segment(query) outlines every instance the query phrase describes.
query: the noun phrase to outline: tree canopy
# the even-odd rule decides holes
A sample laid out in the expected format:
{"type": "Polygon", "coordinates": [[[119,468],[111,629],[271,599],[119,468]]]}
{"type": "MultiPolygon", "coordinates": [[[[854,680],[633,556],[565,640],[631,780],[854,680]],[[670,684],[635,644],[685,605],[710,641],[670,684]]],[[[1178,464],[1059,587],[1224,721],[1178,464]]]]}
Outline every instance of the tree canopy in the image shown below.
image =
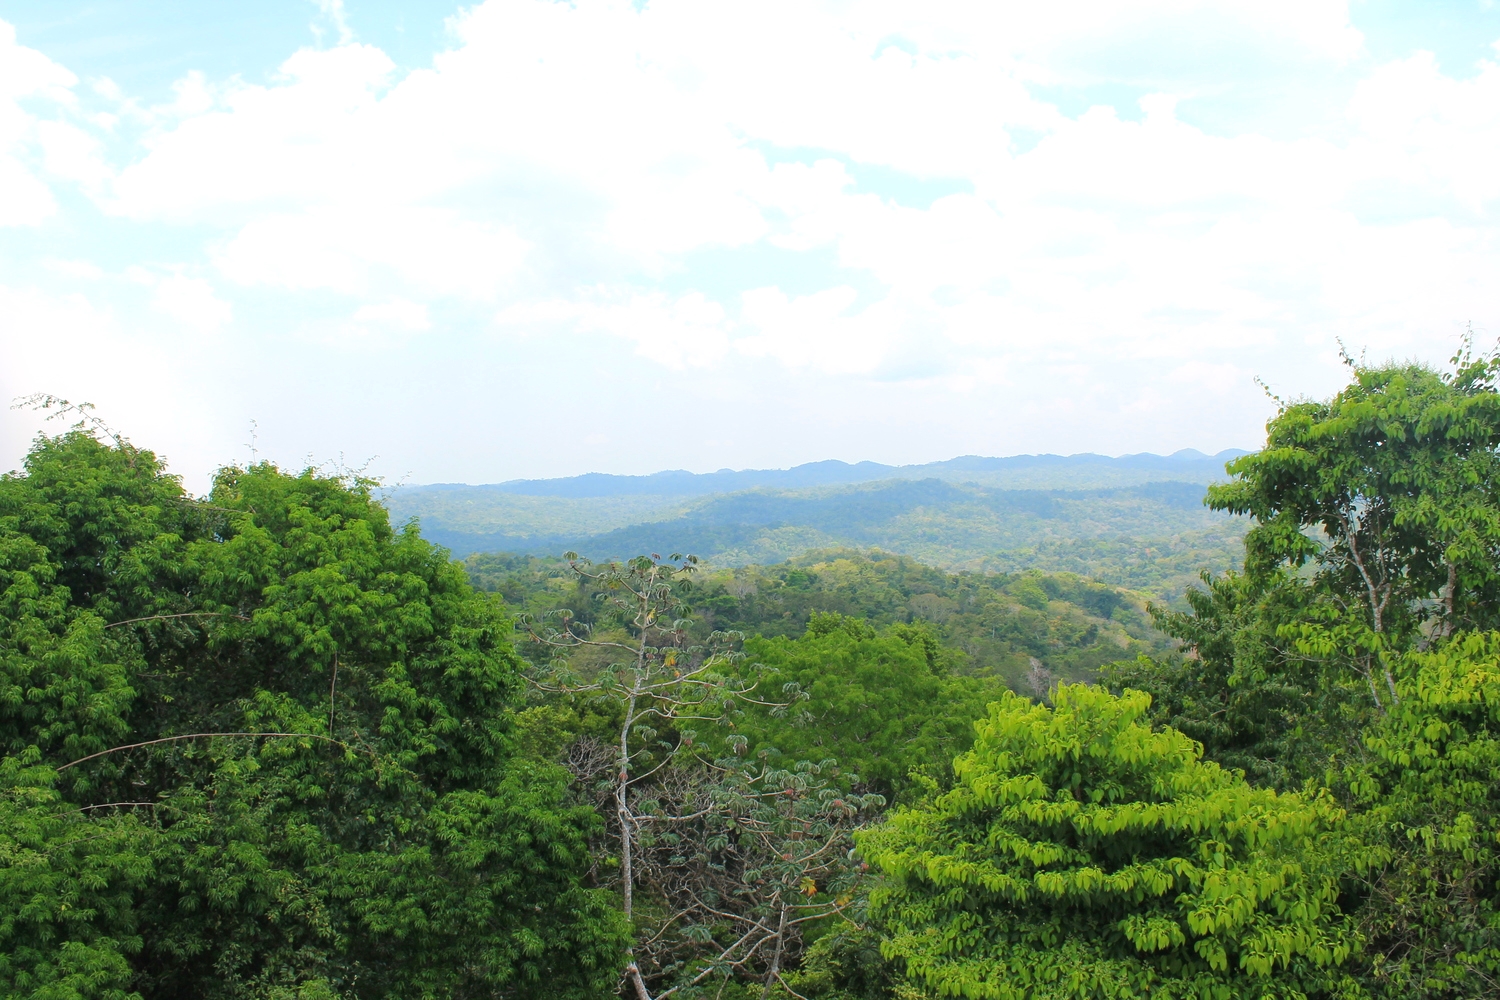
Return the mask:
{"type": "Polygon", "coordinates": [[[1354,931],[1337,905],[1346,852],[1335,830],[1341,813],[1326,796],[1299,797],[1251,787],[1240,777],[1202,759],[1196,743],[1171,729],[1155,730],[1143,721],[1149,698],[1083,686],[1059,686],[1051,709],[1010,693],[991,707],[972,749],[955,761],[956,787],[928,805],[896,812],[884,826],[861,835],[860,847],[886,878],[871,900],[875,919],[888,936],[883,950],[940,995],[1003,1000],[1115,997],[1244,997],[1330,994],[1343,978],[1337,968],[1355,949],[1354,931]]]}
{"type": "Polygon", "coordinates": [[[897,624],[878,630],[863,620],[833,613],[814,614],[803,637],[753,638],[746,643],[746,656],[779,682],[795,684],[808,698],[783,712],[750,711],[737,726],[756,745],[772,745],[785,754],[813,759],[832,758],[864,785],[893,800],[915,794],[932,781],[946,781],[953,756],[967,748],[973,737],[972,720],[983,714],[987,702],[1006,690],[996,681],[951,673],[941,664],[940,645],[930,628],[897,624]]]}
{"type": "Polygon", "coordinates": [[[1211,575],[1169,606],[1071,573],[951,573],[883,552],[825,551],[773,566],[710,567],[690,556],[643,555],[621,563],[486,556],[455,563],[412,523],[393,528],[375,484],[351,475],[228,465],[203,497],[190,496],[156,456],[95,424],[38,440],[21,471],[0,477],[0,997],[52,1000],[467,998],[798,1000],[1463,999],[1500,993],[1500,424],[1499,360],[1463,351],[1449,369],[1351,363],[1350,385],[1329,400],[1280,403],[1261,452],[1235,460],[1208,502],[1250,519],[1243,570],[1211,575]]]}
{"type": "Polygon", "coordinates": [[[591,996],[613,977],[625,930],[608,896],[583,884],[594,814],[569,802],[565,773],[512,758],[506,718],[520,681],[507,618],[470,588],[462,572],[411,528],[396,533],[365,483],[262,466],[224,469],[204,502],[192,500],[149,452],[76,432],[38,442],[23,473],[0,478],[0,741],[6,749],[0,781],[0,993],[44,997],[335,995],[430,996],[524,990],[528,995],[591,996]]]}

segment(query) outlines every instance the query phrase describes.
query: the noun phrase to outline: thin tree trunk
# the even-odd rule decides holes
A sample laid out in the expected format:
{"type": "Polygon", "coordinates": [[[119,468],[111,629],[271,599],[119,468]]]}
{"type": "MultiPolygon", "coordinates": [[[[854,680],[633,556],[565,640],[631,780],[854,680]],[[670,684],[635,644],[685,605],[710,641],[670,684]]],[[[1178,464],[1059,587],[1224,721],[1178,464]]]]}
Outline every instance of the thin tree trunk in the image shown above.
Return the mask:
{"type": "Polygon", "coordinates": [[[335,713],[335,703],[337,676],[339,663],[337,650],[335,650],[333,658],[331,683],[330,688],[329,737],[334,737],[335,713]]]}
{"type": "Polygon", "coordinates": [[[1384,656],[1380,656],[1380,660],[1383,672],[1388,688],[1393,706],[1399,704],[1399,697],[1397,693],[1395,681],[1388,662],[1384,656]]]}
{"type": "Polygon", "coordinates": [[[776,936],[776,946],[762,992],[762,1000],[769,998],[772,987],[777,978],[784,949],[788,908],[783,901],[780,905],[780,919],[776,936]]]}
{"type": "Polygon", "coordinates": [[[622,909],[630,929],[631,942],[626,951],[626,974],[633,984],[639,1000],[652,1000],[639,969],[634,952],[633,897],[633,824],[628,805],[629,777],[629,756],[628,743],[629,729],[634,716],[636,697],[632,691],[627,703],[627,709],[620,733],[618,768],[615,797],[618,821],[620,826],[622,898],[622,909]]]}
{"type": "Polygon", "coordinates": [[[1456,564],[1445,559],[1447,566],[1447,580],[1444,590],[1443,600],[1445,615],[1443,634],[1445,638],[1451,635],[1455,626],[1455,614],[1457,575],[1456,564]]]}
{"type": "Polygon", "coordinates": [[[1352,559],[1366,587],[1372,616],[1373,630],[1377,633],[1383,632],[1383,616],[1384,602],[1378,600],[1378,588],[1366,567],[1363,559],[1359,552],[1355,531],[1346,518],[1344,521],[1347,542],[1352,559]]]}
{"type": "MultiPolygon", "coordinates": [[[[1385,578],[1383,585],[1377,585],[1366,566],[1363,558],[1359,552],[1355,529],[1347,518],[1342,518],[1350,554],[1367,590],[1372,618],[1373,631],[1377,634],[1383,634],[1384,612],[1393,592],[1393,582],[1385,578]]],[[[1387,684],[1393,706],[1400,703],[1393,675],[1385,658],[1381,657],[1382,671],[1387,684]]]]}
{"type": "Polygon", "coordinates": [[[1379,697],[1377,688],[1373,674],[1367,659],[1364,671],[1375,705],[1382,715],[1386,715],[1386,710],[1379,697]]]}

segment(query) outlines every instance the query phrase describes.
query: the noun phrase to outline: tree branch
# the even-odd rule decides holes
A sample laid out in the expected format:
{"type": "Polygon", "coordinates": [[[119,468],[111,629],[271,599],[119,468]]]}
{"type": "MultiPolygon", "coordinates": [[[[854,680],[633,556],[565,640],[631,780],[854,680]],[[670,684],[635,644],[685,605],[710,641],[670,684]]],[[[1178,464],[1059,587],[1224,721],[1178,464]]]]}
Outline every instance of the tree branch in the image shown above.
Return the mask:
{"type": "Polygon", "coordinates": [[[224,737],[256,737],[303,738],[319,740],[351,750],[347,743],[321,735],[306,733],[258,732],[208,732],[166,737],[112,748],[95,753],[59,766],[57,770],[62,771],[91,760],[117,752],[170,742],[201,738],[224,737]]]}

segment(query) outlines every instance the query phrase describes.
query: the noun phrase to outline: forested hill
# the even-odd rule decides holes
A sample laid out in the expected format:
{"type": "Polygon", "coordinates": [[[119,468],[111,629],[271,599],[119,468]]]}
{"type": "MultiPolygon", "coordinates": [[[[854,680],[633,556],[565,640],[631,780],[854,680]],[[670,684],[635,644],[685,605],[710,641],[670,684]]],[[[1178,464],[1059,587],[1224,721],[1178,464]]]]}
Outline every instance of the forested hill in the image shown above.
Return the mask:
{"type": "Polygon", "coordinates": [[[720,566],[774,563],[818,549],[874,547],[953,570],[1072,572],[1176,600],[1202,569],[1221,571],[1237,565],[1244,523],[1202,507],[1204,483],[1225,478],[1224,463],[1235,451],[1213,456],[1180,452],[1171,456],[1023,456],[999,459],[969,457],[923,466],[896,467],[828,462],[781,470],[625,477],[596,475],[485,486],[414,486],[392,492],[387,500],[396,519],[417,518],[426,536],[462,557],[483,551],[553,556],[570,549],[598,558],[624,558],[642,552],[688,551],[720,566]]]}
{"type": "MultiPolygon", "coordinates": [[[[835,613],[877,626],[912,625],[925,630],[941,644],[945,668],[956,673],[999,680],[1012,689],[1034,692],[1058,681],[1096,680],[1100,665],[1145,654],[1163,655],[1171,642],[1152,626],[1145,595],[1090,581],[1074,574],[1029,572],[1016,574],[949,573],[906,557],[847,550],[815,551],[776,565],[710,569],[698,573],[685,612],[695,639],[703,642],[714,628],[770,636],[802,637],[816,615],[835,613]]],[[[474,586],[501,595],[510,611],[544,615],[560,608],[587,609],[601,601],[599,589],[585,586],[564,560],[476,553],[464,562],[474,586]]]]}
{"type": "Polygon", "coordinates": [[[700,475],[676,469],[648,475],[618,475],[595,473],[555,479],[517,480],[482,486],[443,484],[418,488],[431,491],[457,491],[463,494],[500,493],[527,496],[586,498],[639,496],[692,497],[762,488],[789,489],[856,484],[891,479],[933,479],[1012,488],[1121,486],[1161,480],[1207,483],[1224,477],[1224,463],[1246,452],[1232,448],[1211,456],[1186,448],[1165,457],[1147,453],[1114,457],[1086,453],[1064,456],[1048,454],[1001,457],[963,456],[945,461],[895,467],[868,461],[851,464],[836,460],[807,463],[784,470],[721,470],[700,475]]]}

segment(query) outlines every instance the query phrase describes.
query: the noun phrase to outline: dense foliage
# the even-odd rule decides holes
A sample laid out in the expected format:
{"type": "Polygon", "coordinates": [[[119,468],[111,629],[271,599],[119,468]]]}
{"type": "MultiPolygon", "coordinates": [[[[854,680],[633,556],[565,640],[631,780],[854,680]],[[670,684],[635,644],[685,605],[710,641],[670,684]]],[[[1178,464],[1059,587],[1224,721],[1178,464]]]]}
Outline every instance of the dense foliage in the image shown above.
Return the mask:
{"type": "Polygon", "coordinates": [[[1191,651],[1189,656],[1157,658],[1142,657],[1109,665],[1102,673],[1113,690],[1140,689],[1153,695],[1153,717],[1201,742],[1209,758],[1246,772],[1257,783],[1284,789],[1299,788],[1309,776],[1320,776],[1342,756],[1360,753],[1360,727],[1379,717],[1364,686],[1342,671],[1328,671],[1319,659],[1299,651],[1295,639],[1315,597],[1303,581],[1284,571],[1255,577],[1237,573],[1204,578],[1204,587],[1187,592],[1188,612],[1156,609],[1156,625],[1191,651]]]}
{"type": "Polygon", "coordinates": [[[1356,819],[1358,832],[1370,844],[1385,847],[1389,860],[1370,882],[1370,900],[1363,914],[1374,982],[1388,995],[1489,996],[1500,992],[1500,633],[1462,635],[1440,650],[1411,653],[1402,663],[1399,707],[1366,734],[1370,757],[1347,770],[1348,795],[1363,811],[1356,819]]]}
{"type": "Polygon", "coordinates": [[[1247,568],[1255,580],[1313,563],[1313,613],[1305,617],[1297,634],[1301,651],[1317,653],[1364,679],[1376,708],[1399,699],[1390,654],[1420,637],[1448,636],[1460,628],[1488,627],[1495,621],[1500,550],[1500,455],[1500,398],[1492,389],[1493,363],[1460,357],[1457,371],[1447,376],[1411,365],[1356,370],[1353,384],[1328,403],[1304,402],[1286,406],[1268,428],[1267,448],[1230,463],[1236,481],[1210,489],[1210,505],[1255,518],[1246,540],[1247,568]]]}
{"type": "MultiPolygon", "coordinates": [[[[782,564],[701,572],[685,604],[692,619],[691,630],[702,639],[715,629],[771,637],[804,635],[815,614],[834,613],[879,627],[917,623],[939,642],[933,653],[940,671],[995,677],[1015,687],[1025,687],[1038,667],[1052,677],[1071,680],[1092,679],[1100,666],[1125,656],[1166,652],[1164,637],[1151,624],[1143,596],[1073,575],[1030,572],[1012,575],[947,572],[887,553],[840,550],[814,553],[782,564]]],[[[599,590],[579,582],[561,561],[499,555],[471,556],[465,563],[476,586],[500,593],[512,608],[537,615],[566,607],[587,621],[599,590]]]]}
{"type": "Polygon", "coordinates": [[[1113,997],[1269,997],[1293,994],[1326,995],[1340,986],[1339,966],[1354,950],[1352,929],[1337,905],[1344,849],[1332,832],[1341,816],[1330,801],[1254,789],[1241,778],[1199,758],[1198,745],[1171,729],[1155,731],[1141,721],[1150,700],[1141,694],[1117,698],[1097,688],[1060,686],[1052,709],[1011,694],[992,706],[972,750],[956,759],[957,787],[922,808],[899,811],[881,828],[861,836],[860,848],[887,876],[872,898],[874,918],[888,935],[885,951],[940,995],[1005,1000],[1113,997]]]}
{"type": "Polygon", "coordinates": [[[222,471],[205,503],[191,500],[151,453],[77,432],[39,442],[23,473],[0,480],[0,837],[0,995],[44,997],[149,997],[523,995],[590,996],[613,979],[624,928],[607,895],[582,885],[594,815],[571,803],[560,769],[512,760],[505,713],[520,684],[506,619],[470,589],[461,571],[412,531],[396,533],[362,484],[260,466],[222,471]]]}
{"type": "Polygon", "coordinates": [[[767,744],[795,757],[836,759],[846,771],[859,776],[863,785],[890,799],[900,799],[948,779],[953,756],[969,747],[973,737],[972,720],[984,714],[986,704],[1006,689],[993,679],[956,675],[943,668],[940,645],[928,628],[897,624],[878,630],[864,620],[832,613],[814,613],[803,637],[753,638],[745,644],[746,655],[782,683],[795,684],[808,700],[781,712],[749,710],[738,720],[737,729],[756,747],[767,744]]]}
{"type": "MultiPolygon", "coordinates": [[[[1451,369],[1352,365],[1351,385],[1332,399],[1281,404],[1262,452],[1235,460],[1208,504],[1249,519],[1241,571],[1209,572],[1177,601],[1155,603],[1084,574],[1039,571],[1067,549],[1090,574],[1111,558],[1158,582],[1217,564],[1186,534],[1163,546],[1157,572],[1139,550],[1044,539],[1000,573],[950,572],[876,551],[824,550],[772,565],[707,565],[691,557],[646,555],[616,563],[481,554],[455,564],[410,526],[394,531],[369,482],[260,465],[221,470],[208,497],[190,498],[150,452],[82,430],[39,440],[23,471],[0,478],[0,998],[87,998],[664,997],[779,1000],[1382,998],[1459,1000],[1500,992],[1500,361],[1461,354],[1451,369]]],[[[988,497],[990,515],[1021,499],[988,497]]]]}
{"type": "Polygon", "coordinates": [[[1252,516],[1244,574],[1211,580],[1187,613],[1159,612],[1156,622],[1188,647],[1188,659],[1140,659],[1105,671],[1110,684],[1152,692],[1155,717],[1201,739],[1209,756],[1244,769],[1257,782],[1286,789],[1327,782],[1351,813],[1348,826],[1380,862],[1352,884],[1347,901],[1362,929],[1362,987],[1379,996],[1458,998],[1490,994],[1497,988],[1495,899],[1500,870],[1495,864],[1493,692],[1496,565],[1500,565],[1500,502],[1495,475],[1500,429],[1496,358],[1476,358],[1465,351],[1445,373],[1409,364],[1353,368],[1351,385],[1329,401],[1286,403],[1268,425],[1268,448],[1230,463],[1235,481],[1210,490],[1209,503],[1252,516]]]}
{"type": "Polygon", "coordinates": [[[1217,572],[1238,566],[1246,520],[1204,509],[1204,483],[1223,476],[1222,466],[1213,467],[1206,477],[1099,490],[1072,478],[1062,462],[1041,489],[988,489],[966,482],[900,479],[798,490],[761,489],[708,496],[591,495],[555,496],[508,492],[526,487],[429,487],[395,491],[389,499],[399,516],[420,517],[426,532],[461,555],[500,551],[547,556],[569,549],[619,561],[644,552],[690,551],[719,567],[772,564],[835,548],[865,550],[875,546],[950,570],[1076,572],[1173,602],[1203,567],[1217,572]]]}

